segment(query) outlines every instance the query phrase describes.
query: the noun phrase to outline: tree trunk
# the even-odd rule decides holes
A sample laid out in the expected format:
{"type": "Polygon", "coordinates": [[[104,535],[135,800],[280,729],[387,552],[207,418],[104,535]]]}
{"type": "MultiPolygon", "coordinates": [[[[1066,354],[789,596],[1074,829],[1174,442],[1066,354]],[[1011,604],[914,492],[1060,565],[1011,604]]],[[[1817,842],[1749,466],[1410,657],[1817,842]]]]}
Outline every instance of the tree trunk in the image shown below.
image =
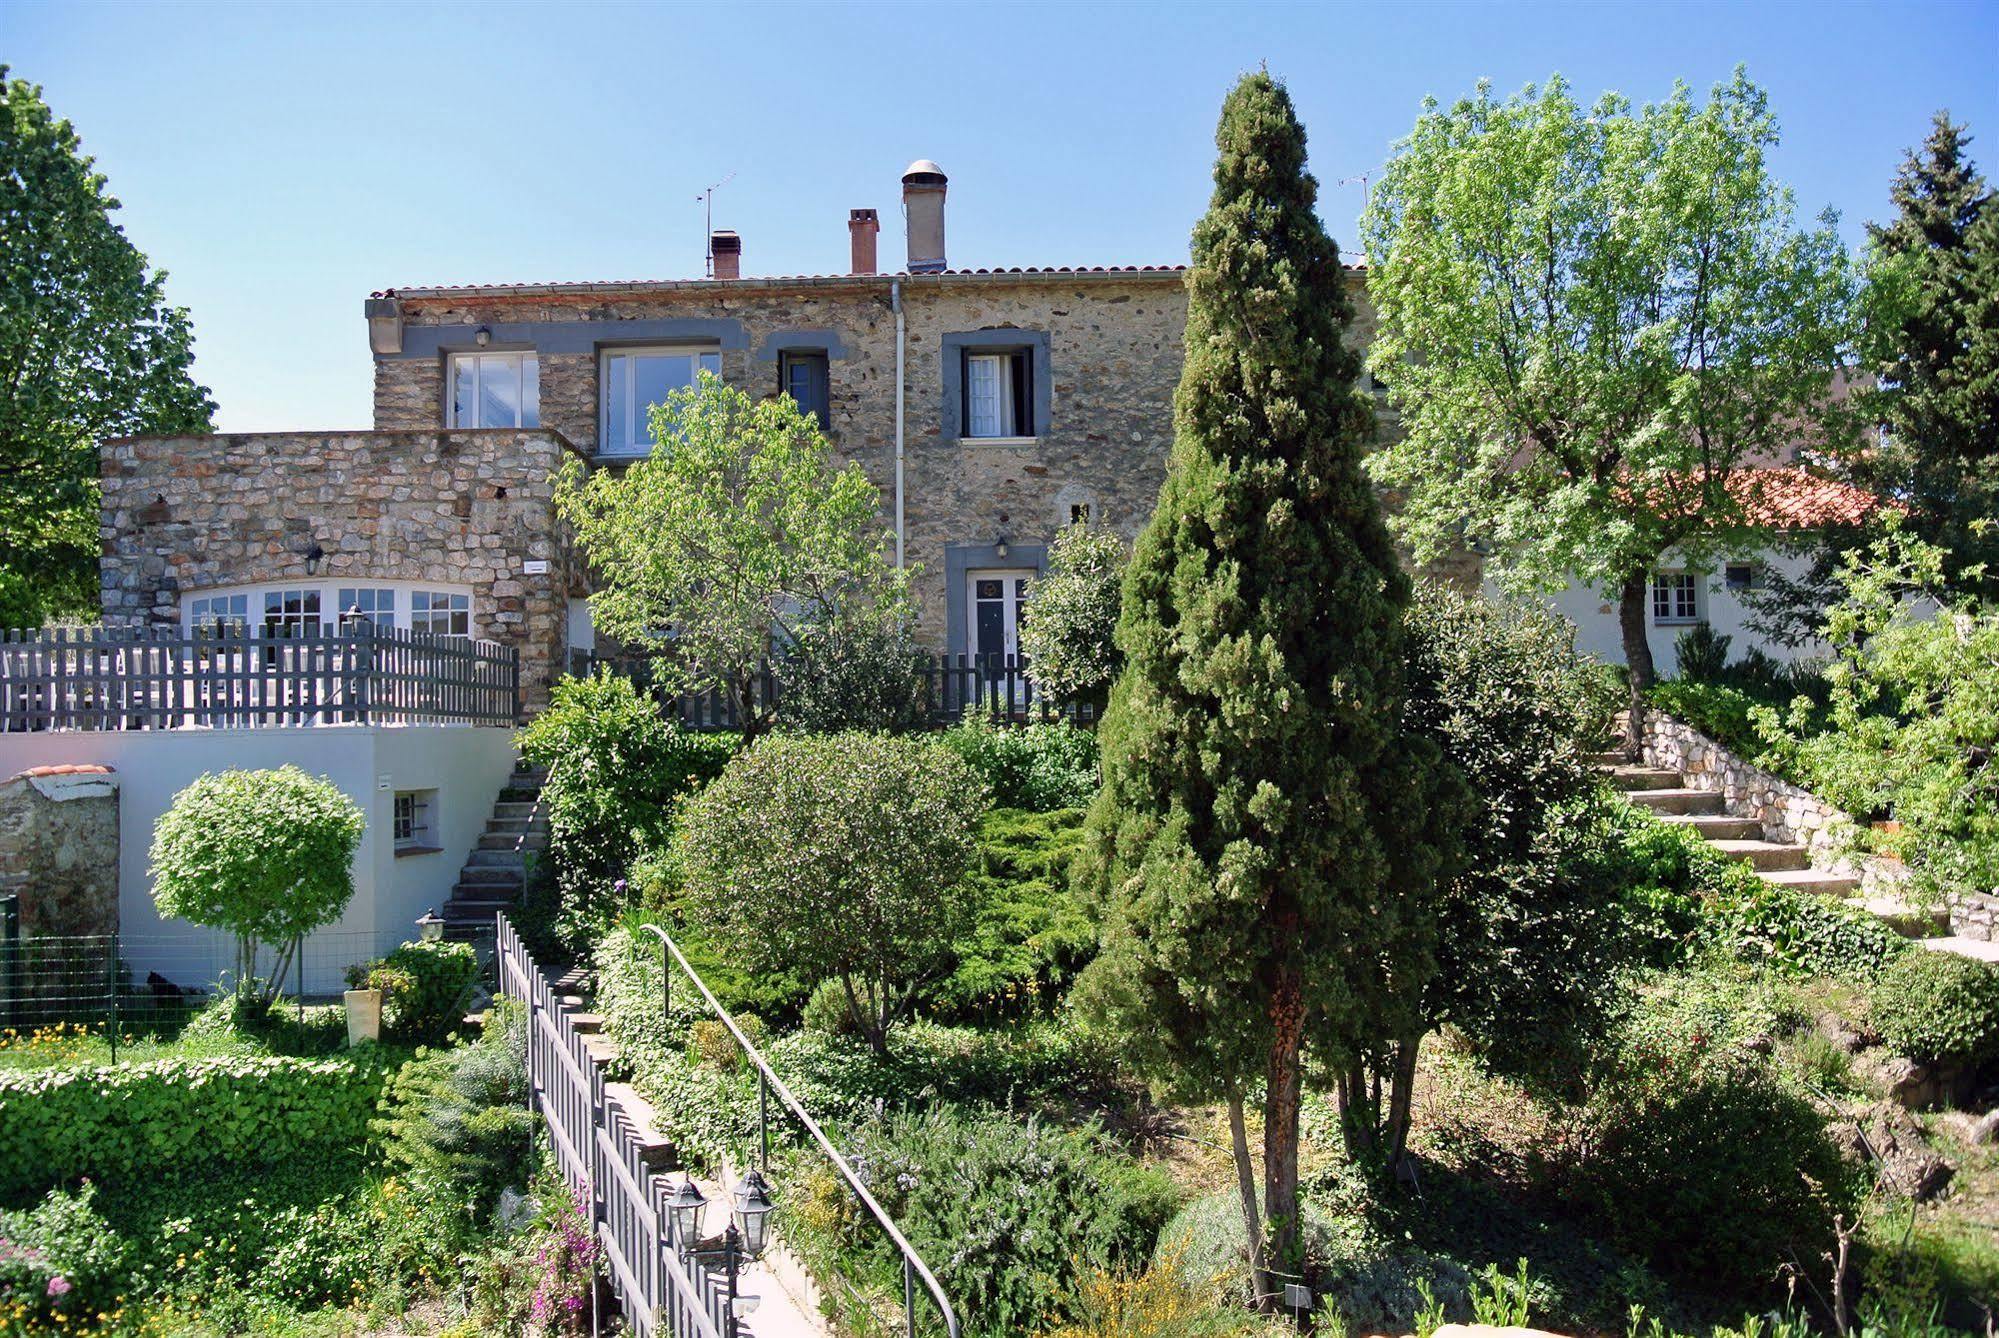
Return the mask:
{"type": "Polygon", "coordinates": [[[1367,1077],[1364,1065],[1355,1060],[1337,1080],[1337,1095],[1344,1148],[1350,1158],[1360,1158],[1373,1151],[1378,1139],[1378,1109],[1369,1101],[1367,1077]]]}
{"type": "Polygon", "coordinates": [[[1264,1203],[1269,1225],[1270,1250],[1266,1268],[1294,1275],[1302,1273],[1302,1253],[1298,1214],[1298,1151],[1302,1073],[1303,1008],[1300,983],[1289,969],[1280,972],[1269,1007],[1273,1035],[1266,1062],[1264,1203]]]}
{"type": "Polygon", "coordinates": [[[1623,745],[1626,760],[1635,763],[1641,760],[1644,735],[1644,694],[1655,682],[1655,667],[1649,641],[1646,604],[1648,593],[1646,574],[1642,570],[1628,576],[1622,585],[1619,602],[1619,621],[1629,680],[1628,716],[1623,745]]]}
{"type": "Polygon", "coordinates": [[[1395,1068],[1392,1077],[1386,1140],[1390,1164],[1399,1168],[1406,1154],[1407,1140],[1412,1119],[1413,1089],[1422,1036],[1419,1032],[1398,1042],[1395,1053],[1395,1068]]]}
{"type": "Polygon", "coordinates": [[[1254,1167],[1248,1144],[1243,1102],[1239,1088],[1232,1084],[1228,1096],[1228,1110],[1238,1185],[1244,1218],[1251,1276],[1255,1294],[1260,1297],[1270,1294],[1271,1289],[1264,1261],[1264,1241],[1258,1206],[1254,1167]]]}

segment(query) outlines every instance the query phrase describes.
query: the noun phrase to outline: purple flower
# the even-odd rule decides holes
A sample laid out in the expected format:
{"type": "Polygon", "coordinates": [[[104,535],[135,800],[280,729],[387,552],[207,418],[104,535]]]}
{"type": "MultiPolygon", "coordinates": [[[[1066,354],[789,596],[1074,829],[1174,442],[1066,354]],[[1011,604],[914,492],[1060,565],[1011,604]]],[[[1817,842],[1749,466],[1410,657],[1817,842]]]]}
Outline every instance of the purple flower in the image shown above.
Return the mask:
{"type": "Polygon", "coordinates": [[[72,1285],[61,1274],[51,1277],[47,1285],[47,1295],[52,1298],[60,1297],[72,1291],[72,1285]]]}
{"type": "Polygon", "coordinates": [[[614,892],[621,896],[626,893],[628,885],[626,879],[617,879],[614,884],[614,892]]]}

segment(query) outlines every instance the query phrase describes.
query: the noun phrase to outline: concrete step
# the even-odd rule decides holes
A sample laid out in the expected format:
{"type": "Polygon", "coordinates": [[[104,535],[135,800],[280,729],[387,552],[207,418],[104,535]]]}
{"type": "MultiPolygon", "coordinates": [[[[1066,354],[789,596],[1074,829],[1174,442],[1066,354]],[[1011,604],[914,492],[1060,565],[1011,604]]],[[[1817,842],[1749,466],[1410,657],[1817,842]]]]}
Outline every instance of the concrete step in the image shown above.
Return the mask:
{"type": "Polygon", "coordinates": [[[518,872],[524,869],[524,858],[520,851],[512,848],[499,850],[482,847],[471,852],[466,863],[466,869],[479,868],[507,869],[518,872]]]}
{"type": "Polygon", "coordinates": [[[497,820],[526,819],[535,817],[539,806],[531,801],[499,801],[494,805],[493,816],[497,820]]]}
{"type": "Polygon", "coordinates": [[[546,831],[500,832],[487,831],[478,838],[478,850],[538,850],[547,848],[549,838],[546,831]]]}
{"type": "Polygon", "coordinates": [[[1671,824],[1690,827],[1703,837],[1713,841],[1734,840],[1760,840],[1764,837],[1761,823],[1754,819],[1712,814],[1662,814],[1661,820],[1671,824]]]}
{"type": "Polygon", "coordinates": [[[1677,771],[1649,767],[1617,765],[1608,769],[1606,773],[1614,787],[1629,792],[1683,789],[1684,777],[1677,771]]]}
{"type": "Polygon", "coordinates": [[[476,884],[514,889],[518,889],[524,884],[521,869],[496,866],[475,866],[469,865],[461,869],[459,886],[476,884]]]}
{"type": "Polygon", "coordinates": [[[1758,876],[1770,883],[1803,894],[1812,895],[1835,896],[1844,899],[1852,896],[1859,890],[1859,878],[1806,868],[1799,870],[1760,872],[1758,876]]]}
{"type": "Polygon", "coordinates": [[[1881,920],[1905,938],[1920,939],[1950,935],[1949,914],[1941,909],[1924,910],[1910,905],[1893,896],[1872,897],[1853,897],[1846,900],[1846,905],[1864,910],[1881,920]]]}
{"type": "Polygon", "coordinates": [[[1585,754],[1584,760],[1589,765],[1601,768],[1617,767],[1626,765],[1626,760],[1622,751],[1616,749],[1585,754]]]}
{"type": "Polygon", "coordinates": [[[454,886],[450,900],[447,904],[480,905],[489,908],[510,904],[518,898],[522,888],[517,884],[479,883],[460,883],[454,886]]]}
{"type": "Polygon", "coordinates": [[[599,1033],[603,1031],[604,1019],[602,1015],[584,1012],[570,1012],[567,1018],[573,1029],[581,1033],[599,1033]]]}
{"type": "Polygon", "coordinates": [[[1916,940],[1922,948],[1933,951],[1948,952],[1990,963],[1999,964],[1999,942],[1975,939],[1963,936],[1940,936],[1916,940]]]}
{"type": "Polygon", "coordinates": [[[629,1084],[608,1083],[603,1087],[607,1105],[614,1105],[633,1130],[643,1164],[654,1171],[671,1171],[679,1168],[680,1160],[672,1143],[658,1132],[655,1109],[629,1084]]]}
{"type": "Polygon", "coordinates": [[[1809,869],[1809,855],[1803,846],[1787,843],[1777,843],[1759,839],[1711,839],[1710,843],[1716,850],[1729,856],[1747,860],[1758,872],[1777,872],[1809,869]]]}
{"type": "Polygon", "coordinates": [[[519,803],[532,804],[540,798],[540,787],[536,785],[526,786],[508,783],[500,792],[497,802],[504,803],[519,803]]]}
{"type": "Polygon", "coordinates": [[[1626,795],[1630,801],[1660,814],[1692,815],[1697,814],[1720,815],[1723,811],[1722,795],[1718,792],[1680,788],[1631,791],[1626,795]]]}
{"type": "Polygon", "coordinates": [[[604,1067],[616,1062],[622,1051],[613,1041],[599,1033],[585,1033],[580,1038],[593,1063],[600,1067],[604,1067]]]}

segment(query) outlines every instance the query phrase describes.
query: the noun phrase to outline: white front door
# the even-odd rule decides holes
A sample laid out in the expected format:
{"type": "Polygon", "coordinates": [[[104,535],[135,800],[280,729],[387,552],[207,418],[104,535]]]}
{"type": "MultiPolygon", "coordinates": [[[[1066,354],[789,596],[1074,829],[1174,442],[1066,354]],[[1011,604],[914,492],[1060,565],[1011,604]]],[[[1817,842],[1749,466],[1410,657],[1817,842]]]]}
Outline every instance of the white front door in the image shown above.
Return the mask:
{"type": "Polygon", "coordinates": [[[984,662],[989,657],[1014,657],[1019,654],[1018,631],[1021,611],[1037,573],[1032,570],[988,570],[971,570],[967,575],[967,653],[984,662]]]}

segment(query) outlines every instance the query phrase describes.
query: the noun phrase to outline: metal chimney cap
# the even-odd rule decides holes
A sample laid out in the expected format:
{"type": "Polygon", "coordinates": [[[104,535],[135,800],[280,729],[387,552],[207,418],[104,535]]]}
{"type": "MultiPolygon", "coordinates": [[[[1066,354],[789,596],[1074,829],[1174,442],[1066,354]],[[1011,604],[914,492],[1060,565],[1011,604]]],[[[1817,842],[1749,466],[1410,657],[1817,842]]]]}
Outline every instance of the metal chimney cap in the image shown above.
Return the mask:
{"type": "Polygon", "coordinates": [[[931,160],[920,159],[911,163],[902,176],[902,182],[906,185],[945,185],[948,179],[942,169],[931,160]]]}

